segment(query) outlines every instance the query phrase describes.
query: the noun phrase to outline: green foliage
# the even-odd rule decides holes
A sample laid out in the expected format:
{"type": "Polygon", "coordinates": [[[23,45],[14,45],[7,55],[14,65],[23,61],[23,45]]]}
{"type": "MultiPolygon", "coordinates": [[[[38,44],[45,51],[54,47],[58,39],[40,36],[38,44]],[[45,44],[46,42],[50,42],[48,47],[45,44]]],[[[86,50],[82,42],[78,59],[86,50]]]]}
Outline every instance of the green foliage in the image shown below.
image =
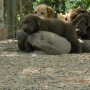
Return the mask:
{"type": "Polygon", "coordinates": [[[33,5],[34,9],[38,4],[43,4],[41,3],[51,6],[56,12],[60,13],[61,11],[61,13],[68,12],[75,8],[80,8],[81,7],[87,9],[89,12],[90,10],[90,0],[34,0],[33,5]],[[65,6],[64,4],[65,2],[65,6]],[[63,2],[64,2],[64,3],[63,4],[63,2]]]}
{"type": "Polygon", "coordinates": [[[34,9],[37,5],[41,4],[45,4],[51,6],[56,12],[60,13],[60,12],[64,13],[65,11],[65,7],[64,2],[65,4],[66,0],[34,0],[33,7],[34,9]]]}
{"type": "Polygon", "coordinates": [[[67,9],[66,7],[66,12],[68,12],[73,9],[76,8],[80,8],[80,7],[88,10],[89,12],[90,8],[90,0],[68,0],[66,5],[67,9]]]}

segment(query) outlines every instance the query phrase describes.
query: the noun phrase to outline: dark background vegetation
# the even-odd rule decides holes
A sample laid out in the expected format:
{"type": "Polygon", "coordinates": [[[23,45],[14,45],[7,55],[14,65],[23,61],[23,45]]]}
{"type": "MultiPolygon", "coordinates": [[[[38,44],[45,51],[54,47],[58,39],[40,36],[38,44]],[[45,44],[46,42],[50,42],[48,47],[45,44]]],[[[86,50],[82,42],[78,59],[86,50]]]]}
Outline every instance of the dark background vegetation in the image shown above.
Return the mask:
{"type": "Polygon", "coordinates": [[[58,13],[62,13],[65,14],[75,8],[79,8],[79,7],[87,9],[89,12],[90,10],[90,0],[4,0],[3,6],[4,6],[3,14],[4,18],[3,20],[4,20],[3,22],[8,26],[9,34],[9,38],[16,37],[16,33],[17,29],[21,28],[21,23],[23,16],[29,13],[33,13],[34,9],[37,5],[42,4],[42,3],[50,6],[58,13]]]}

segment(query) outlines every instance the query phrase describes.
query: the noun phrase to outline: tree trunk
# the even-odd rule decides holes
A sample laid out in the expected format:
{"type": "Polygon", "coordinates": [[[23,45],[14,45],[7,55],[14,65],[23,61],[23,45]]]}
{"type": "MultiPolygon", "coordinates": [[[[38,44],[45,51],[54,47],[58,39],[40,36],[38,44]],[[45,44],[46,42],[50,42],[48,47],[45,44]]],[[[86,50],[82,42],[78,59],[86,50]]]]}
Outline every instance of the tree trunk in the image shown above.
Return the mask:
{"type": "Polygon", "coordinates": [[[7,20],[8,32],[8,38],[12,37],[12,30],[11,32],[12,28],[11,26],[12,26],[11,16],[11,12],[10,8],[11,10],[10,6],[11,8],[10,1],[11,0],[7,0],[6,3],[7,7],[6,5],[7,11],[6,12],[7,16],[7,20]]]}
{"type": "Polygon", "coordinates": [[[17,27],[16,23],[17,11],[16,0],[11,0],[11,16],[12,20],[11,18],[12,22],[12,31],[11,32],[13,33],[13,37],[17,36],[16,35],[16,31],[17,27]]]}
{"type": "Polygon", "coordinates": [[[4,21],[3,20],[3,0],[0,0],[0,22],[4,21]]]}
{"type": "Polygon", "coordinates": [[[30,13],[33,13],[33,0],[29,0],[30,4],[30,13]]]}
{"type": "Polygon", "coordinates": [[[16,32],[16,0],[7,0],[6,5],[7,3],[7,10],[6,15],[7,13],[7,18],[8,32],[8,38],[12,38],[15,37],[15,32],[16,34],[15,30],[16,32]]]}
{"type": "Polygon", "coordinates": [[[22,0],[19,0],[20,12],[20,21],[22,21],[23,17],[23,5],[22,0]]]}

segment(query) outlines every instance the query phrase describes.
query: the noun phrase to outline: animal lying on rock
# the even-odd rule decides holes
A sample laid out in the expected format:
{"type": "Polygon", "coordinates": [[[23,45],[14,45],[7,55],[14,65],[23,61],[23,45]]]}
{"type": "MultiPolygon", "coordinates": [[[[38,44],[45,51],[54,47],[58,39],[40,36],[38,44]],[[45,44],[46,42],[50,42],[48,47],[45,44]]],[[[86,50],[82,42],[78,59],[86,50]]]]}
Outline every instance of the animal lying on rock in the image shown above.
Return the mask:
{"type": "Polygon", "coordinates": [[[27,14],[29,15],[26,15],[23,19],[22,25],[23,31],[29,34],[29,35],[33,33],[35,33],[39,31],[47,31],[55,33],[59,35],[60,36],[64,37],[65,38],[71,43],[72,47],[72,48],[71,52],[78,53],[82,52],[81,51],[81,45],[79,41],[78,40],[77,34],[75,30],[75,28],[72,23],[65,21],[67,22],[58,19],[52,18],[40,18],[39,16],[31,14],[27,14]]]}

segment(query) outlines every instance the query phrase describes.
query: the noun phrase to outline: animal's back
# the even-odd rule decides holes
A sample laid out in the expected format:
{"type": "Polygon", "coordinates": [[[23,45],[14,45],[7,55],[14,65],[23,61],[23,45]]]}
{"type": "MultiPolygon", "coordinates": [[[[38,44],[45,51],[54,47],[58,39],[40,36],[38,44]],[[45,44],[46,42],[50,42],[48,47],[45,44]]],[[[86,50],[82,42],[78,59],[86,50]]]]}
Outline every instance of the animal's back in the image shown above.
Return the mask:
{"type": "Polygon", "coordinates": [[[63,33],[65,30],[65,22],[61,20],[53,18],[47,18],[45,21],[48,28],[48,31],[50,31],[57,34],[61,36],[63,36],[64,33],[63,33]]]}

